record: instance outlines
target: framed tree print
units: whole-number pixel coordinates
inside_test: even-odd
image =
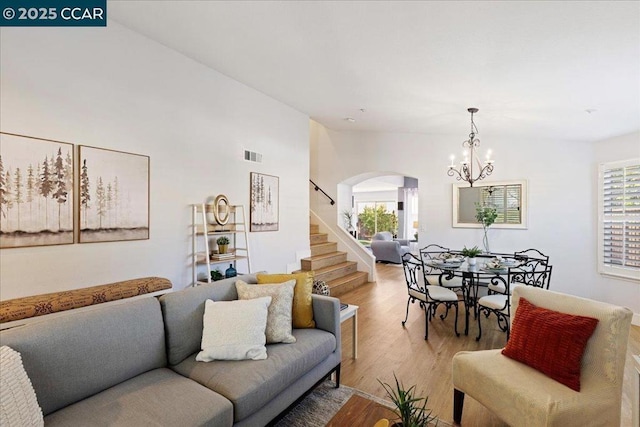
[[[74,145],[69,143],[8,133],[0,132],[0,248],[70,244],[74,242],[73,192],[74,176],[73,166]]]
[[[279,197],[279,177],[252,172],[250,174],[250,231],[278,231],[279,225],[278,213]]]
[[[149,186],[150,158],[147,156],[85,146],[79,146],[79,216],[79,243],[118,241],[149,239]]]

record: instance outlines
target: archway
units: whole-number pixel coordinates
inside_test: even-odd
[[[367,246],[367,242],[377,231],[391,231],[397,238],[417,241],[418,229],[418,179],[400,173],[380,171],[366,173],[351,177],[338,184],[337,201],[338,224]]]

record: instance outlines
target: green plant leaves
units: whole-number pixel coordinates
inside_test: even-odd
[[[386,383],[381,382],[378,378],[378,381],[383,387],[396,408],[393,412],[398,416],[398,420],[402,423],[403,427],[422,427],[427,426],[430,422],[435,421],[437,426],[437,418],[431,415],[432,411],[427,408],[428,397],[419,397],[415,396],[416,384],[406,389],[403,384],[399,381],[394,372],[395,388]]]

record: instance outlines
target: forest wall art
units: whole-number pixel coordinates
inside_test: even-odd
[[[74,192],[74,148],[73,144],[56,141],[0,132],[0,248],[68,244],[74,243],[74,212],[73,208]]]
[[[140,155],[86,146],[79,146],[79,243],[149,239],[149,156]]]
[[[277,231],[279,227],[278,207],[279,201],[279,177],[252,172],[250,174],[250,231]]]

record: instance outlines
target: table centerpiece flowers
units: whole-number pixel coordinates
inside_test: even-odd
[[[488,238],[488,231],[490,227],[495,221],[498,215],[495,207],[485,205],[481,205],[476,202],[476,220],[482,225],[484,234],[483,239],[483,244],[486,254],[490,253],[489,243]]]

